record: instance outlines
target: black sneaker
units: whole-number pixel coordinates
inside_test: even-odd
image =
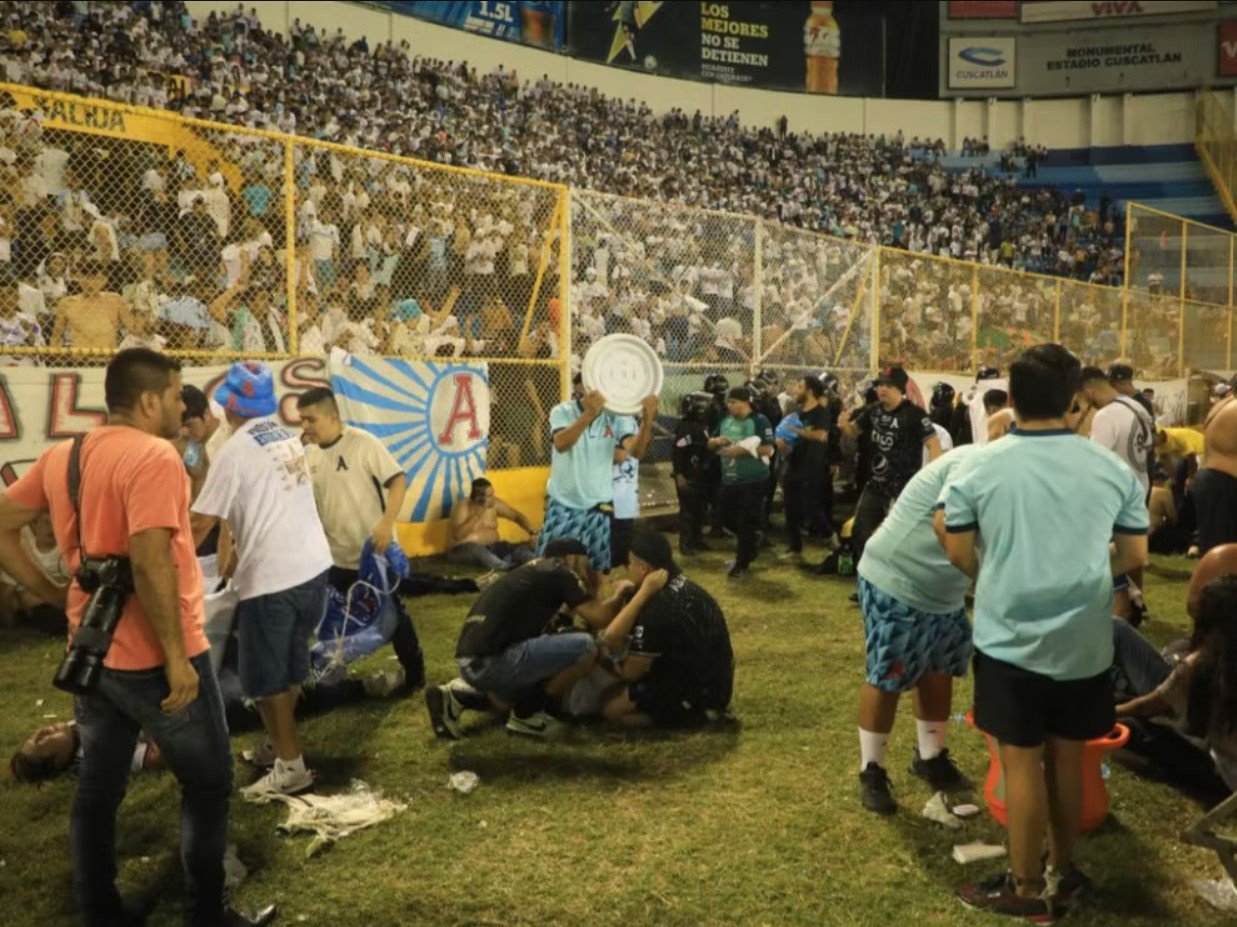
[[[856,605],[860,604],[860,598],[858,592],[854,592],[848,596],[848,601],[853,604]]]
[[[1049,867],[1046,872],[1046,880],[1048,884],[1050,893],[1056,902],[1062,906],[1069,905],[1093,889],[1093,881],[1087,876],[1075,865],[1071,865],[1064,873],[1059,873]]]
[[[973,782],[961,772],[950,758],[947,747],[931,760],[923,760],[916,751],[908,772],[926,781],[934,791],[945,792],[957,792],[973,789]]]
[[[869,762],[864,770],[859,774],[861,802],[866,809],[881,815],[893,815],[896,811],[897,805],[891,793],[887,772],[875,762]]]
[[[738,565],[737,562],[728,562],[726,576],[731,579],[735,579],[743,577],[749,574],[749,567]]]
[[[1056,913],[1053,900],[1043,895],[1035,896],[1022,896],[1017,893],[1012,875],[1001,872],[975,885],[964,886],[957,890],[957,897],[968,907],[990,913],[1020,918],[1030,923],[1045,925],[1056,924]]]

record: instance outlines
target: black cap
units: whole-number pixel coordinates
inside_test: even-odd
[[[740,401],[750,405],[753,401],[752,391],[748,388],[744,386],[740,386],[730,389],[727,395],[728,400]]]
[[[671,543],[665,536],[652,529],[642,529],[634,533],[629,545],[630,552],[656,569],[664,569],[673,574],[678,571],[673,556]]]
[[[1107,373],[1107,377],[1110,381],[1115,382],[1133,381],[1134,377],[1134,368],[1128,364],[1122,363],[1115,363],[1109,366]]]
[[[573,555],[588,556],[589,552],[586,546],[576,538],[568,537],[559,537],[548,541],[544,550],[544,556],[548,558],[559,558]]]
[[[881,369],[875,381],[877,385],[893,386],[905,393],[909,380],[907,373],[900,365],[889,365]]]

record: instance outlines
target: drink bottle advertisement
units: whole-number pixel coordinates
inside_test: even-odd
[[[878,7],[858,0],[810,0],[687,2],[622,2],[568,3],[568,51],[575,57],[634,70],[694,80],[814,93],[882,96],[884,65],[884,24]]]

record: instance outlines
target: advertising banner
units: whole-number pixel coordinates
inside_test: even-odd
[[[1214,27],[1209,23],[1165,26],[1027,34],[1018,37],[1017,91],[1025,95],[1065,93],[1148,91],[1201,85],[1215,76],[1210,50],[1214,47]]]
[[[439,24],[509,41],[560,51],[565,43],[565,0],[457,0],[393,0],[379,4],[396,12]]]
[[[948,62],[947,83],[948,89],[1013,88],[1016,80],[1015,61],[1016,40],[1012,37],[975,36],[950,38],[948,44]]]
[[[571,55],[582,59],[677,78],[828,94],[879,95],[883,94],[884,48],[881,10],[860,0],[757,2],[624,2],[573,3],[569,5],[568,44]]]
[[[1016,0],[952,0],[948,4],[948,15],[950,19],[1018,19],[1018,5]]]
[[[271,362],[280,403],[277,415],[287,425],[299,424],[295,398],[307,388],[328,385],[336,392],[344,422],[378,436],[408,473],[409,485],[401,521],[420,523],[442,518],[453,500],[466,494],[473,478],[484,472],[490,415],[488,377],[485,365],[418,363],[374,357],[358,358],[337,351],[328,361],[320,356]],[[62,440],[105,423],[102,368],[9,367],[0,372],[0,479],[8,486],[49,447]],[[201,387],[209,397],[227,373],[230,365],[184,368],[183,382]]]
[[[1219,23],[1217,58],[1218,64],[1218,76],[1237,76],[1237,20],[1226,20]]]
[[[1095,2],[1064,0],[1040,0],[1031,3],[1024,0],[1021,5],[1021,22],[1032,23],[1086,20],[1118,20],[1160,15],[1175,15],[1190,13],[1215,11],[1217,5],[1216,0],[1102,0]]]

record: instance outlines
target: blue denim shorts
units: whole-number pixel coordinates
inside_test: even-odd
[[[513,704],[520,695],[577,663],[586,655],[597,650],[592,634],[580,632],[539,636],[513,645],[498,655],[474,658],[457,658],[462,678],[475,689],[490,694],[505,704]]]
[[[328,571],[308,581],[286,590],[239,601],[236,613],[239,644],[239,673],[243,692],[247,698],[256,699],[278,695],[304,682],[309,676],[310,643],[316,628],[325,613],[328,589]]]

